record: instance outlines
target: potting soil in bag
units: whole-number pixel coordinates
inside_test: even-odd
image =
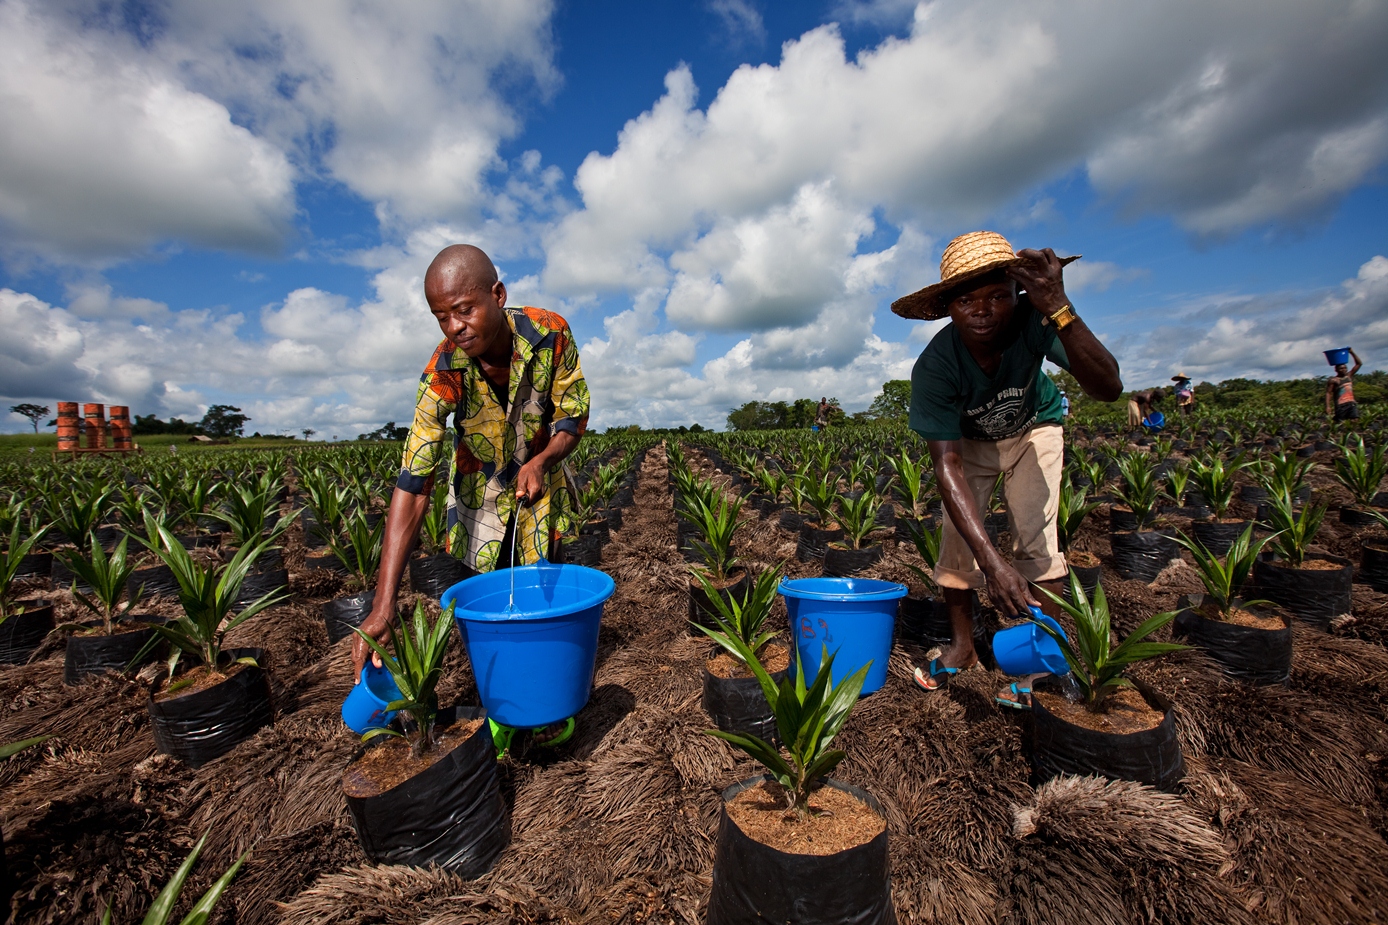
[[[474,734],[427,769],[376,797],[345,797],[363,850],[373,862],[421,867],[433,863],[469,879],[485,873],[509,842],[510,831],[497,775],[497,760],[489,725],[485,720]],[[435,728],[445,728],[457,720],[485,718],[481,708],[457,707],[440,711]]]
[[[148,705],[155,742],[159,752],[174,756],[195,769],[224,754],[265,726],[273,723],[273,711],[268,679],[265,669],[267,653],[260,649],[231,649],[222,651],[233,659],[252,657],[258,664],[243,666],[226,680],[207,689],[161,701],[151,698]]]
[[[1107,733],[1088,729],[1068,722],[1047,711],[1040,698],[1032,698],[1033,743],[1032,760],[1038,783],[1063,774],[1092,775],[1139,782],[1167,791],[1175,791],[1184,776],[1184,762],[1175,728],[1174,710],[1153,691],[1141,689],[1146,700],[1165,713],[1160,725],[1148,730],[1125,734]],[[1048,676],[1037,680],[1033,688],[1058,692],[1059,680]]]
[[[888,835],[885,829],[868,843],[830,855],[789,854],[763,844],[744,834],[723,808],[720,812],[713,871],[713,882],[707,917],[707,925],[764,925],[768,923],[792,923],[802,925],[895,925],[897,919],[891,898]],[[880,804],[863,790],[831,780],[825,784],[849,793],[881,814]],[[722,795],[725,804],[742,791],[763,781],[759,776],[726,789]]]
[[[1182,597],[1179,603],[1181,608],[1173,623],[1173,633],[1206,651],[1230,677],[1255,684],[1281,684],[1288,680],[1292,657],[1292,636],[1290,625],[1278,630],[1266,630],[1208,619],[1194,609],[1201,602]]]
[[[1332,569],[1291,568],[1283,562],[1261,558],[1255,562],[1252,577],[1257,597],[1266,599],[1284,607],[1302,621],[1326,630],[1331,620],[1352,611],[1352,567],[1348,560],[1333,556],[1317,556],[1337,566]]]
[[[1152,582],[1172,559],[1179,557],[1180,547],[1169,537],[1154,531],[1111,533],[1111,544],[1115,569],[1124,579],[1136,579],[1146,582]]]

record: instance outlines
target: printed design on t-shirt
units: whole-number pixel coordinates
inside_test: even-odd
[[[1018,388],[1009,388],[1001,391],[986,404],[966,411],[965,416],[971,426],[988,439],[1001,439],[1015,434],[1029,425],[1032,421],[1023,421],[1022,417],[1026,410],[1026,389]]]

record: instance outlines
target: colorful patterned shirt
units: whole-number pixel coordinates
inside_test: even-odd
[[[514,335],[507,404],[504,408],[478,364],[445,339],[436,349],[421,377],[414,414],[397,486],[416,495],[430,490],[442,462],[449,415],[454,415],[453,454],[449,464],[448,526],[447,545],[450,553],[478,571],[490,571],[511,554],[501,549],[506,526],[516,512],[514,481],[523,463],[544,449],[555,432],[566,432],[582,437],[589,417],[589,396],[570,328],[561,316],[535,307],[503,310]],[[533,563],[547,554],[549,544],[570,526],[571,499],[562,466],[548,473],[545,497],[518,511],[516,527],[516,563]]]

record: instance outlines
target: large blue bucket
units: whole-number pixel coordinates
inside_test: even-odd
[[[476,575],[449,588],[440,599],[444,608],[454,604],[454,615],[470,659],[482,703],[492,720],[509,726],[535,728],[561,721],[578,713],[587,702],[592,687],[602,606],[615,590],[613,579],[601,571],[580,566],[543,563]],[[507,611],[514,571],[515,610]]]
[[[1070,670],[1058,643],[1034,623],[1026,622],[998,632],[994,635],[992,644],[994,654],[999,670],[1008,675],[1024,675],[1044,673],[1063,675]],[[1064,637],[1064,632],[1061,626],[1052,618],[1043,614],[1038,607],[1030,607],[1032,619],[1042,621]]]
[[[1350,352],[1349,348],[1337,348],[1335,349],[1323,351],[1330,366],[1334,366],[1342,364],[1348,364],[1350,357]]]
[[[792,633],[808,684],[818,672],[824,647],[835,656],[831,678],[835,685],[871,661],[861,694],[875,693],[885,684],[898,600],[909,592],[905,585],[878,580],[857,578],[812,578],[791,580],[783,578],[777,588],[786,601]]]

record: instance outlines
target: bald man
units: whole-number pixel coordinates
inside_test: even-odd
[[[560,464],[582,439],[589,413],[589,396],[570,329],[563,317],[539,308],[506,309],[507,292],[488,256],[476,246],[454,244],[437,254],[423,280],[426,301],[444,337],[425,368],[418,388],[415,414],[387,518],[381,567],[373,609],[361,629],[380,642],[387,638],[395,612],[395,597],[407,557],[418,535],[445,452],[449,415],[454,416],[449,475],[447,547],[450,552],[476,573],[509,566],[513,541],[516,564],[533,564],[542,556],[555,561],[560,534],[570,525],[571,501]],[[355,676],[359,679],[369,647],[358,636],[352,650]]]

